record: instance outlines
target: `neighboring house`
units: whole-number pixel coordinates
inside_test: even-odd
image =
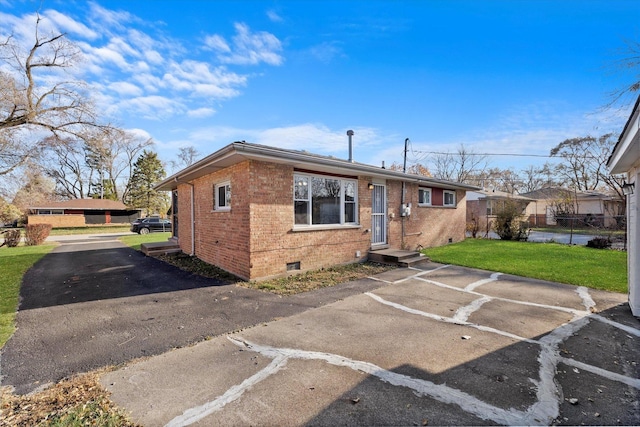
[[[182,251],[245,279],[256,279],[284,275],[291,271],[309,270],[366,260],[370,250],[382,248],[415,249],[464,240],[466,211],[465,192],[476,187],[404,173],[336,158],[316,155],[303,151],[288,150],[236,141],[164,180],[156,186],[157,190],[172,191],[173,219],[173,239],[177,241]]]
[[[480,190],[467,192],[467,224],[475,221],[478,225],[477,229],[484,235],[490,230],[492,219],[496,217],[496,214],[502,210],[506,202],[510,201],[518,203],[522,210],[522,214],[525,215],[526,209],[532,199],[519,195],[491,189],[491,190],[482,189]]]
[[[51,224],[54,228],[59,227],[70,227],[103,224],[127,224],[140,217],[140,210],[132,209],[128,208],[125,204],[119,201],[100,199],[74,199],[58,202],[48,202],[38,206],[29,207],[28,224],[46,223]]]
[[[612,174],[626,174],[626,180],[623,190],[627,198],[627,232],[628,240],[627,244],[629,303],[634,316],[640,317],[640,219],[638,201],[640,170],[640,118],[639,97],[606,165]]]
[[[519,195],[533,200],[526,209],[530,225],[534,226],[558,225],[558,219],[570,216],[579,222],[577,225],[590,225],[596,227],[616,228],[624,216],[623,209],[624,202],[615,196],[595,191],[576,191],[554,187],[548,187]],[[561,219],[562,225],[569,220]]]

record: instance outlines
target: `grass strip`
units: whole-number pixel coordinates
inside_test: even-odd
[[[581,246],[575,246],[552,243],[540,243],[479,239],[467,239],[461,242],[440,247],[426,249],[422,252],[435,262],[481,269],[557,282],[622,293],[627,293],[627,272],[626,261],[627,253],[622,251],[593,249]]]
[[[56,228],[52,229],[50,235],[71,235],[94,234],[117,233],[122,233],[130,231],[130,224],[122,224],[124,225],[100,226],[71,227],[60,228]]]
[[[0,347],[1,349],[15,330],[15,318],[18,305],[20,287],[23,276],[27,270],[41,258],[55,247],[55,245],[43,245],[39,246],[20,246],[12,248],[6,247],[0,247]]]
[[[61,381],[42,391],[25,395],[13,395],[8,387],[0,388],[0,425],[15,426],[39,426],[74,427],[86,426],[131,427],[136,426],[127,416],[124,411],[117,408],[109,399],[109,393],[99,384],[99,378],[103,371],[94,371],[89,373],[75,376]]]

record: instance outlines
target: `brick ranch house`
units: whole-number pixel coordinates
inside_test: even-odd
[[[51,224],[54,228],[59,227],[76,227],[88,225],[119,224],[127,224],[140,217],[140,210],[128,208],[123,202],[103,199],[74,199],[57,202],[47,202],[37,206],[32,206],[28,208],[29,212],[27,219],[27,224],[33,224],[44,223]]]
[[[251,280],[284,275],[293,270],[303,271],[366,260],[370,250],[389,248],[416,249],[460,241],[465,238],[466,192],[477,187],[398,172],[374,166],[309,153],[241,142],[235,142],[162,181],[155,188],[160,191],[172,191],[173,239],[184,253],[190,254],[246,280]],[[403,185],[405,189],[404,204],[409,207],[404,217],[401,212]]]

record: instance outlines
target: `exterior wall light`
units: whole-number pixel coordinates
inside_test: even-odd
[[[374,188],[374,187],[373,183],[369,183],[368,185],[368,189],[371,190],[375,189]]]
[[[630,195],[634,194],[635,184],[636,183],[628,183],[625,181],[624,180],[622,187],[622,191],[624,195]]]

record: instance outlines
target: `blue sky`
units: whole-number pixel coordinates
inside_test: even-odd
[[[40,7],[43,28],[64,31],[84,51],[84,61],[75,76],[87,81],[105,117],[125,128],[152,137],[162,160],[172,160],[180,146],[193,146],[204,156],[235,140],[240,140],[348,158],[346,130],[354,129],[354,159],[372,164],[401,162],[405,137],[413,142],[409,162],[429,163],[429,152],[455,151],[461,144],[478,153],[527,154],[544,155],[565,138],[622,131],[629,107],[602,110],[612,92],[633,80],[638,71],[621,69],[614,64],[624,57],[625,40],[640,42],[640,2],[636,1],[286,1],[115,1],[0,0],[0,34],[11,32],[27,41],[33,34],[34,12]],[[489,156],[490,166],[519,170],[548,160],[540,157]]]

